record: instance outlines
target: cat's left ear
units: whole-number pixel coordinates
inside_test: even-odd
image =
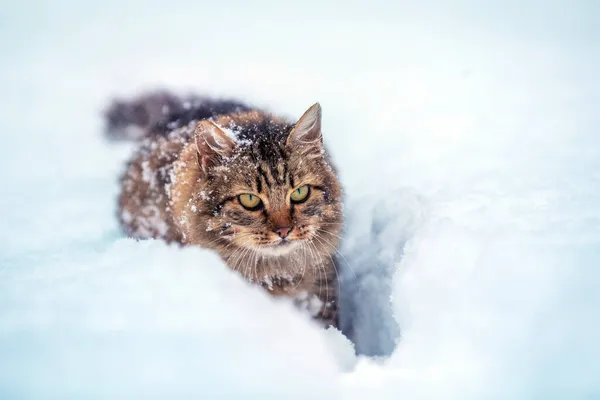
[[[323,150],[323,145],[321,129],[321,117],[322,113],[320,103],[316,103],[308,109],[297,122],[287,138],[286,145],[291,151],[297,151],[304,155],[315,156],[322,154]]]
[[[231,155],[236,144],[235,141],[228,136],[215,124],[207,120],[203,120],[198,123],[194,133],[194,137],[197,150],[197,156],[199,165],[205,173],[212,167]]]

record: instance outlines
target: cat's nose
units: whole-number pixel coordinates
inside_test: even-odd
[[[287,237],[292,229],[291,227],[278,227],[273,230],[283,239]]]

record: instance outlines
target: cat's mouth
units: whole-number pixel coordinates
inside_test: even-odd
[[[293,240],[283,239],[278,242],[258,247],[257,250],[263,254],[273,256],[279,256],[287,254],[298,248],[299,240]]]

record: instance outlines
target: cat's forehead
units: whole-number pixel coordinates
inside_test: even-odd
[[[286,147],[286,140],[294,125],[289,122],[275,116],[258,111],[252,111],[221,116],[215,119],[215,123],[224,130],[236,143],[231,156],[222,166],[221,173],[228,180],[224,182],[230,191],[244,192],[249,190],[259,193],[267,193],[272,192],[282,187],[288,190],[303,184],[321,184],[323,179],[323,165],[318,161],[308,159],[295,153]]]
[[[289,191],[303,185],[324,185],[327,180],[325,167],[312,160],[299,160],[293,156],[284,155],[278,162],[259,159],[247,156],[243,157],[238,157],[227,164],[217,168],[216,179],[213,183],[213,187],[224,195],[235,195],[243,193],[253,193],[270,197],[279,197],[287,195]]]
[[[237,142],[239,148],[243,149],[252,147],[259,151],[261,147],[268,148],[283,142],[291,130],[294,125],[290,122],[273,115],[259,111],[252,111],[222,115],[214,119],[215,124]]]
[[[277,116],[253,109],[252,111],[224,114],[218,116],[214,118],[214,122],[221,127],[234,130],[237,128],[241,128],[250,127],[254,125],[258,125],[265,121],[269,121],[281,125],[287,125],[288,122]]]

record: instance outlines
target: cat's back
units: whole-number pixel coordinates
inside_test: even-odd
[[[166,135],[148,135],[140,143],[138,148],[126,166],[125,170],[121,177],[121,190],[119,198],[119,219],[128,236],[138,238],[160,238],[170,241],[181,241],[181,237],[173,223],[169,208],[169,191],[171,184],[171,172],[182,151],[192,139],[194,130],[199,121],[191,121],[186,125],[172,131]]]

